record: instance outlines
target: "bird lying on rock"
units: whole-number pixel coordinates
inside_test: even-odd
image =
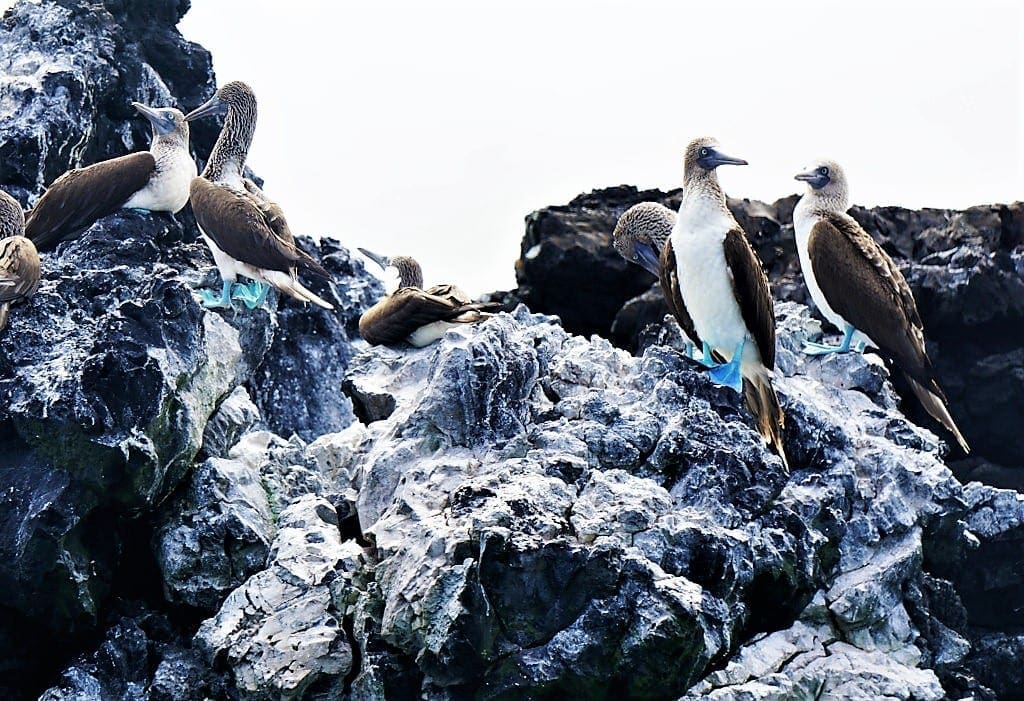
[[[718,181],[716,170],[721,165],[746,165],[747,161],[722,154],[715,139],[705,137],[693,140],[687,147],[684,158],[684,194],[669,241],[661,253],[660,266],[663,287],[681,326],[692,322],[695,337],[701,340],[706,360],[716,354],[728,362],[712,364],[709,373],[713,381],[742,392],[762,436],[789,468],[782,442],[783,414],[770,378],[775,364],[775,328],[774,309],[767,278],[759,259],[727,206],[726,196]]]
[[[230,307],[232,298],[241,300],[251,309],[263,303],[270,285],[301,302],[310,302],[328,310],[334,307],[303,285],[296,276],[301,268],[330,282],[332,276],[308,254],[297,247],[280,207],[265,196],[256,184],[242,175],[255,127],[257,108],[254,93],[246,83],[235,81],[223,85],[212,98],[186,116],[188,121],[215,114],[226,114],[224,125],[202,174],[192,180],[190,189],[192,208],[202,235],[212,253],[222,279],[220,296],[205,290],[199,292],[204,307]],[[253,286],[235,284],[238,274],[253,279]]]
[[[416,347],[423,347],[440,339],[447,330],[463,324],[481,322],[492,315],[484,310],[499,307],[499,303],[474,303],[468,295],[456,286],[445,284],[422,289],[423,279],[421,268],[416,260],[408,256],[384,257],[359,247],[358,250],[385,269],[392,267],[397,269],[399,276],[399,287],[361,315],[359,322],[360,335],[371,345],[392,345],[405,341]]]
[[[5,328],[10,305],[28,298],[38,290],[40,279],[40,260],[35,246],[32,241],[22,235],[24,230],[24,215],[20,204],[6,192],[0,191],[0,332]]]
[[[839,347],[807,342],[804,351],[813,355],[851,351],[851,346],[860,351],[866,346],[875,347],[894,360],[906,376],[914,392],[930,415],[952,433],[964,452],[969,452],[969,446],[949,413],[945,396],[937,381],[925,348],[923,326],[911,289],[895,263],[879,244],[848,214],[849,198],[846,177],[840,166],[833,161],[821,160],[794,178],[807,183],[808,189],[794,210],[794,225],[802,272],[814,303],[822,314],[845,335]]]
[[[183,114],[175,108],[153,108],[134,101],[133,107],[151,123],[154,135],[150,150],[126,155],[68,171],[54,181],[29,213],[25,226],[25,234],[40,250],[52,247],[61,241],[72,239],[98,220],[122,208],[131,208],[147,213],[154,211],[179,212],[189,200],[189,184],[198,171],[189,151],[189,129]]]

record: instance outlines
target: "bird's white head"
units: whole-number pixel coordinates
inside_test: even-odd
[[[844,171],[835,161],[828,159],[817,159],[801,172],[795,175],[795,179],[807,183],[809,196],[817,202],[831,210],[846,212],[849,207],[849,196],[847,180]]]

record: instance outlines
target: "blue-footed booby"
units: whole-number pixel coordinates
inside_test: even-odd
[[[716,354],[728,361],[711,367],[709,373],[714,381],[743,392],[745,401],[755,418],[759,433],[789,467],[782,443],[783,414],[771,381],[775,360],[775,329],[773,304],[766,275],[757,256],[727,206],[726,196],[718,181],[716,170],[722,164],[746,165],[747,161],[722,154],[715,139],[704,137],[692,141],[687,147],[684,159],[684,193],[675,224],[661,260],[662,274],[669,279],[665,289],[672,290],[675,306],[691,318],[696,332],[702,340],[706,359]]]
[[[332,305],[304,286],[296,277],[300,268],[330,281],[332,277],[324,268],[296,245],[279,206],[268,199],[252,181],[244,178],[242,173],[254,132],[257,113],[256,100],[250,86],[235,80],[222,86],[212,98],[186,116],[187,121],[210,115],[226,113],[224,124],[203,173],[192,180],[190,188],[192,207],[202,235],[212,253],[222,279],[221,294],[216,295],[204,290],[199,293],[205,307],[230,307],[232,298],[239,299],[252,309],[264,301],[269,285],[302,302],[311,302],[326,309],[333,309]],[[255,280],[255,288],[234,284],[239,274]]]
[[[150,150],[130,154],[66,172],[53,182],[28,214],[24,233],[41,249],[52,247],[61,241],[71,239],[98,220],[122,208],[175,213],[181,210],[189,200],[189,184],[196,175],[196,165],[189,152],[189,129],[183,114],[175,108],[153,108],[134,101],[133,107],[151,123],[154,135]]]
[[[687,341],[686,356],[693,357],[694,347],[701,348],[703,344],[685,307],[681,309],[676,307],[674,300],[678,293],[671,288],[676,284],[674,253],[668,253],[669,263],[664,269],[661,264],[661,257],[666,246],[671,246],[669,239],[676,220],[676,212],[656,202],[642,202],[632,206],[620,215],[613,233],[613,246],[623,258],[638,265],[659,278],[665,299],[670,311],[676,319]],[[703,359],[701,363],[711,364],[710,359]]]
[[[6,192],[0,191],[0,332],[5,328],[10,305],[30,297],[38,288],[40,280],[40,262],[35,245],[27,238],[22,235],[24,231],[24,215],[20,204]]]
[[[383,268],[395,267],[399,275],[399,285],[396,291],[386,296],[361,315],[359,322],[360,335],[371,345],[392,345],[405,341],[416,347],[423,347],[440,339],[446,331],[462,324],[480,322],[492,315],[483,310],[498,307],[498,303],[474,303],[468,295],[456,286],[447,284],[432,286],[424,291],[421,267],[415,259],[407,256],[384,257],[362,248],[357,249]]]
[[[794,178],[807,183],[808,189],[794,210],[794,225],[802,272],[814,303],[824,316],[845,335],[840,346],[806,343],[806,353],[815,354],[850,351],[852,343],[861,351],[866,344],[877,348],[892,359],[904,372],[914,392],[930,415],[952,433],[963,450],[969,453],[969,446],[950,415],[944,394],[937,382],[925,347],[923,324],[910,288],[896,264],[876,241],[848,213],[849,197],[846,177],[841,167],[831,160],[820,160]]]

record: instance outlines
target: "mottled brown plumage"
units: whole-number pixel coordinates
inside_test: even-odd
[[[327,309],[334,307],[300,283],[297,277],[298,271],[307,271],[329,281],[333,278],[320,264],[297,246],[280,206],[265,196],[256,184],[242,175],[254,132],[257,113],[256,99],[250,87],[239,80],[223,85],[209,101],[187,115],[186,119],[191,120],[214,114],[226,113],[223,127],[202,175],[193,179],[190,189],[192,207],[203,236],[210,248],[225,284],[232,283],[241,275],[263,282],[300,301],[313,303]],[[216,306],[225,306],[229,303],[223,299]]]
[[[393,345],[404,341],[419,347],[437,341],[447,329],[459,324],[476,323],[491,317],[485,310],[500,306],[495,303],[475,303],[458,287],[447,284],[433,286],[425,290],[421,289],[423,282],[421,267],[413,258],[406,256],[387,258],[361,248],[359,250],[383,268],[396,267],[399,273],[399,288],[393,293],[384,297],[360,317],[359,324],[360,335],[371,345]]]
[[[41,271],[40,261],[34,244],[28,239],[22,236],[10,236],[0,240],[0,332],[6,327],[9,308],[12,304],[25,300],[34,294],[39,286]]]
[[[789,468],[782,441],[784,416],[771,380],[775,357],[775,333],[773,305],[767,279],[759,259],[729,209],[716,172],[718,166],[726,164],[745,165],[746,161],[720,153],[716,140],[703,136],[690,142],[685,150],[683,198],[674,228],[661,259],[663,288],[682,326],[690,319],[695,331],[716,355],[730,360],[728,366],[711,370],[732,386],[737,386],[732,363],[737,361],[745,401],[755,419],[759,433]]]
[[[799,245],[807,245],[800,258],[804,276],[816,305],[829,320],[843,330],[847,324],[864,336],[867,344],[876,347],[899,367],[907,377],[915,394],[929,413],[952,433],[963,450],[968,453],[969,447],[949,412],[946,398],[936,379],[925,345],[923,324],[910,288],[896,264],[884,250],[846,211],[849,205],[847,184],[844,171],[834,161],[822,160],[796,178],[808,183],[808,191],[798,204],[793,216]]]
[[[136,207],[157,211],[178,212],[188,201],[188,182],[195,174],[195,165],[188,151],[189,130],[182,113],[174,108],[153,109],[135,102],[137,108],[154,126],[154,139],[150,150],[130,154],[66,172],[52,183],[30,212],[26,220],[25,234],[41,250],[53,247],[61,241],[71,239],[98,220],[111,214],[123,207]]]

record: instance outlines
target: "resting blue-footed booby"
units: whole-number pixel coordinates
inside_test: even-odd
[[[36,248],[32,241],[22,235],[24,231],[24,216],[20,204],[6,192],[0,191],[0,332],[5,328],[10,305],[28,298],[38,289],[40,278],[40,262]]]
[[[876,347],[895,362],[905,374],[914,392],[930,415],[952,433],[963,450],[969,453],[969,447],[948,411],[944,394],[938,384],[925,348],[922,322],[909,286],[895,263],[875,240],[847,213],[849,198],[846,177],[840,166],[831,160],[820,160],[807,170],[796,175],[796,179],[807,183],[808,189],[794,210],[794,225],[802,272],[814,303],[824,316],[845,335],[842,344],[836,347],[808,343],[805,350],[811,354],[849,351],[853,342],[861,350],[865,344]]]
[[[296,299],[330,309],[334,307],[305,287],[297,278],[298,269],[306,270],[329,281],[331,275],[306,253],[297,247],[279,206],[267,198],[252,181],[243,178],[243,169],[254,132],[257,113],[256,100],[251,88],[243,82],[235,81],[223,85],[212,98],[185,117],[189,121],[208,115],[226,113],[224,124],[202,175],[192,180],[190,189],[192,208],[204,239],[212,253],[222,278],[222,290],[219,296],[204,290],[199,293],[206,307],[230,307],[232,296],[252,308],[262,303],[267,293],[266,283]],[[256,291],[240,284],[231,292],[239,273],[257,282]]]
[[[66,172],[54,181],[28,214],[24,233],[41,249],[51,247],[63,240],[71,239],[99,219],[124,208],[175,213],[182,209],[189,199],[189,185],[198,170],[189,152],[189,129],[183,114],[175,108],[154,108],[133,101],[134,108],[151,123],[154,135],[150,150],[130,154]]]
[[[456,286],[445,284],[422,289],[423,279],[421,268],[416,260],[408,256],[384,257],[359,247],[358,250],[383,268],[395,267],[399,274],[399,285],[396,291],[386,296],[362,315],[359,321],[359,333],[370,345],[390,345],[405,341],[416,347],[423,347],[438,340],[448,330],[462,324],[480,322],[492,315],[483,310],[498,307],[498,303],[474,303],[470,297]]]
[[[694,327],[693,322],[685,308],[680,309],[673,303],[677,293],[672,289],[676,286],[674,252],[667,253],[670,261],[666,268],[662,268],[661,261],[662,253],[667,246],[671,246],[669,239],[676,221],[676,212],[656,202],[643,202],[632,206],[620,215],[613,233],[613,246],[622,257],[645,269],[659,279],[667,305],[682,330],[687,341],[686,356],[693,357],[694,346],[701,348],[703,344]]]
[[[723,155],[714,139],[704,137],[692,141],[687,147],[684,159],[684,194],[670,240],[662,254],[663,275],[668,277],[676,306],[690,317],[705,347],[705,358],[717,353],[729,362],[711,367],[710,374],[714,381],[742,391],[747,405],[755,417],[759,432],[789,468],[782,442],[783,414],[771,381],[775,358],[775,329],[773,304],[766,277],[759,260],[727,206],[725,194],[718,181],[716,169],[723,164],[747,165],[745,160]]]

